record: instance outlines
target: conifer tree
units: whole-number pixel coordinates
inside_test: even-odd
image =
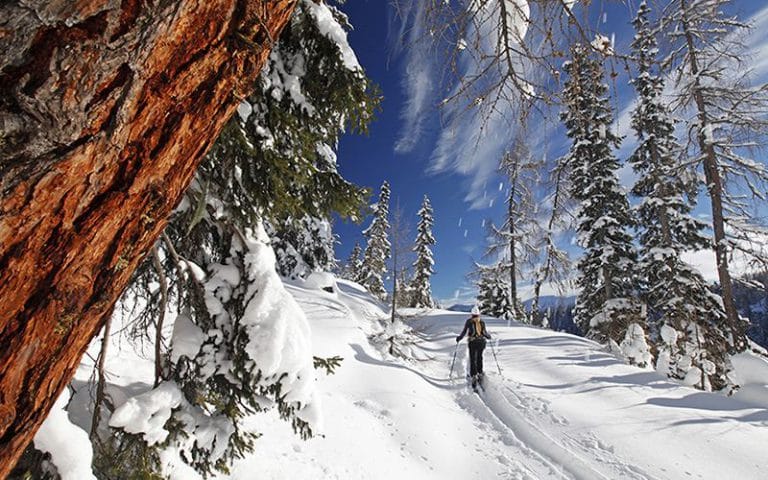
[[[362,249],[359,242],[356,242],[349,256],[342,269],[341,274],[342,278],[354,281],[358,278],[362,263],[361,257],[362,253]]]
[[[632,126],[637,135],[638,145],[628,160],[639,177],[631,192],[641,199],[637,211],[640,234],[639,270],[644,274],[645,292],[644,296],[649,308],[649,317],[656,321],[654,341],[659,357],[657,365],[662,373],[678,379],[694,378],[698,388],[722,388],[727,382],[727,373],[732,369],[727,356],[728,340],[723,328],[726,320],[721,299],[710,291],[700,273],[681,259],[682,252],[707,248],[710,240],[701,233],[705,225],[691,216],[697,190],[695,177],[679,164],[682,149],[674,137],[675,125],[662,98],[664,80],[659,74],[657,42],[649,21],[650,9],[643,0],[633,23],[636,32],[632,47],[638,73],[631,81],[639,97],[632,115]]]
[[[476,265],[476,273],[478,276],[478,281],[477,285],[478,289],[477,302],[482,314],[508,320],[514,317],[513,307],[509,297],[509,286],[506,273],[507,271],[502,264],[489,265],[491,266]]]
[[[435,304],[431,291],[430,277],[434,272],[434,261],[431,246],[435,245],[435,240],[431,230],[434,222],[433,215],[433,210],[427,196],[425,195],[420,209],[418,213],[419,221],[417,228],[418,232],[414,248],[417,256],[415,263],[413,264],[414,270],[414,275],[410,285],[410,303],[412,307],[421,308],[434,308]]]
[[[331,222],[324,218],[311,215],[305,215],[295,220],[292,216],[279,223],[280,230],[275,230],[270,222],[267,230],[277,257],[277,269],[281,276],[292,279],[305,278],[312,272],[333,270],[336,265],[334,246],[337,240],[337,236],[333,234]]]
[[[334,148],[343,129],[364,130],[379,100],[343,37],[339,37],[347,18],[328,4],[300,0],[291,20],[277,42],[251,96],[244,101],[207,156],[157,246],[159,262],[144,264],[124,298],[145,305],[133,327],[137,331],[148,330],[164,312],[159,310],[157,297],[165,294],[177,312],[170,354],[164,352],[159,360],[162,366],[157,388],[143,395],[175,399],[166,443],[179,451],[183,460],[205,475],[227,470],[228,463],[252,450],[255,433],[242,426],[243,417],[266,407],[266,398],[303,438],[311,434],[309,387],[314,378],[302,312],[282,287],[276,272],[297,274],[333,265],[332,234],[327,220],[332,212],[356,220],[367,192],[345,180],[336,169]],[[292,366],[271,360],[268,354],[285,346],[290,345],[277,357],[291,359],[289,351],[307,354]],[[269,225],[285,263],[278,267],[272,245],[262,226]],[[145,442],[141,436],[122,431],[111,436],[117,442]],[[157,444],[147,444],[150,467],[157,467]],[[164,293],[153,287],[160,276],[169,280]],[[266,301],[281,306],[261,312]],[[268,325],[282,325],[282,331],[271,330]],[[339,28],[328,30],[330,20]]]
[[[388,218],[390,193],[389,183],[385,181],[382,185],[378,202],[372,205],[373,217],[372,223],[363,233],[367,239],[367,243],[362,262],[358,282],[367,288],[369,292],[381,299],[385,299],[387,294],[382,277],[387,270],[387,263],[391,254],[391,245],[387,235],[390,227]]]
[[[619,163],[611,151],[619,144],[619,139],[612,131],[612,114],[607,96],[602,60],[593,57],[588,48],[578,44],[571,49],[572,60],[564,65],[570,79],[565,83],[564,98],[566,109],[562,116],[569,137],[573,142],[566,159],[571,169],[571,195],[579,204],[577,232],[578,241],[584,252],[578,263],[579,276],[577,282],[580,289],[574,314],[576,322],[586,336],[617,345],[624,339],[627,327],[638,316],[633,314],[633,273],[635,269],[636,254],[628,229],[632,223],[628,200],[616,177]]]

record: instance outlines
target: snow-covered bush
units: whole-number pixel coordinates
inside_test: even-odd
[[[334,275],[328,272],[314,272],[308,276],[304,284],[306,288],[323,290],[329,293],[336,293],[338,289]]]
[[[158,449],[160,459],[179,456],[201,473],[210,474],[216,469],[226,471],[226,465],[251,449],[256,433],[242,429],[241,420],[248,414],[275,407],[304,439],[312,434],[310,422],[318,416],[318,406],[313,396],[314,367],[309,340],[309,328],[303,312],[284,288],[275,270],[275,257],[263,228],[257,225],[256,229],[231,238],[230,256],[222,262],[207,265],[204,278],[195,279],[205,303],[189,306],[195,322],[185,313],[177,318],[171,343],[170,365],[171,379],[162,382],[153,390],[133,397],[116,409],[109,421],[110,426],[141,437],[147,445]],[[170,467],[161,461],[161,471]]]
[[[636,323],[631,323],[626,331],[626,335],[620,346],[622,354],[630,365],[636,365],[643,368],[650,367],[652,360],[652,356],[646,339],[646,335],[642,327]]]

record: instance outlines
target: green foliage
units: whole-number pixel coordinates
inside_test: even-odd
[[[57,480],[59,477],[55,467],[50,461],[50,454],[41,451],[35,448],[34,445],[29,445],[24,451],[21,457],[9,475],[8,480]]]
[[[100,480],[164,480],[163,476],[158,473],[160,469],[160,459],[156,449],[148,446],[141,436],[115,430],[108,439],[93,441],[94,453],[93,471]]]
[[[233,213],[251,221],[260,211],[267,220],[278,220],[305,215],[324,217],[335,211],[342,218],[359,219],[359,212],[367,200],[368,191],[349,183],[337,172],[333,150],[343,130],[367,134],[367,128],[380,104],[379,89],[359,70],[351,71],[344,67],[336,44],[321,34],[306,6],[300,2],[293,17],[270,56],[269,64],[259,79],[255,93],[246,99],[252,110],[245,120],[239,114],[233,117],[201,167],[199,177],[210,180],[218,198],[229,205],[239,205],[242,210]],[[290,82],[299,81],[300,94],[292,94]]]
[[[324,358],[315,356],[313,357],[314,365],[314,369],[324,369],[328,375],[330,375],[335,373],[336,368],[340,367],[343,358],[339,356],[328,357]]]
[[[391,256],[392,247],[389,238],[389,210],[390,190],[389,183],[385,181],[382,185],[378,202],[372,206],[374,217],[369,227],[362,233],[368,238],[357,282],[364,286],[374,295],[383,300],[387,294],[383,282],[382,275],[387,271],[387,262]]]
[[[701,368],[704,360],[714,362],[715,370],[708,382],[717,390],[728,383],[727,374],[731,367],[725,355],[728,349],[723,300],[712,293],[700,273],[681,258],[684,252],[709,248],[712,242],[703,234],[704,224],[691,215],[696,200],[697,180],[685,165],[691,163],[675,138],[675,124],[663,98],[664,82],[656,57],[657,43],[646,2],[642,2],[633,23],[636,33],[632,46],[637,72],[632,81],[637,94],[637,105],[632,114],[632,125],[639,141],[629,160],[639,177],[631,192],[641,200],[636,210],[639,224],[640,264],[644,277],[643,296],[649,307],[651,321],[652,342],[657,351],[666,355],[667,375],[684,380],[690,367]],[[658,334],[664,326],[675,330],[677,341],[669,346]]]
[[[626,195],[616,177],[620,165],[613,152],[621,140],[612,132],[612,113],[608,98],[608,89],[604,83],[604,70],[602,62],[587,46],[577,45],[572,48],[572,61],[566,63],[565,69],[569,76],[564,89],[564,101],[567,108],[562,117],[568,136],[573,142],[566,160],[571,172],[571,195],[579,204],[577,232],[579,245],[585,250],[578,263],[579,275],[577,282],[580,290],[575,311],[575,321],[585,335],[606,342],[610,339],[617,343],[621,342],[629,322],[622,314],[632,315],[634,307],[632,299],[634,294],[636,254],[629,231],[634,222]]]
[[[419,213],[418,233],[413,250],[417,253],[417,258],[413,265],[414,269],[413,281],[402,290],[410,292],[408,300],[405,304],[414,307],[434,308],[435,303],[432,297],[430,279],[434,271],[434,261],[431,248],[436,243],[432,231],[433,221],[433,211],[428,198],[425,194]]]
[[[167,423],[168,441],[185,447],[180,450],[184,461],[204,475],[227,471],[232,461],[250,452],[259,434],[242,429],[242,419],[265,408],[276,408],[281,418],[289,422],[301,439],[312,436],[311,426],[296,415],[303,405],[287,399],[283,386],[285,374],[265,377],[246,350],[252,338],[243,320],[250,300],[262,290],[261,279],[248,264],[252,254],[250,234],[263,222],[269,222],[276,245],[283,245],[286,252],[293,251],[312,269],[334,263],[330,230],[319,242],[311,227],[328,220],[332,214],[359,222],[369,192],[347,181],[337,171],[334,149],[343,130],[364,134],[380,102],[379,93],[362,70],[345,68],[338,45],[320,32],[307,2],[299,2],[292,18],[273,50],[252,95],[247,98],[204,159],[190,188],[169,223],[158,246],[162,273],[168,279],[170,303],[204,333],[203,345],[195,358],[181,357],[175,364],[166,359],[165,379],[175,381],[183,393],[184,402]],[[202,417],[231,424],[233,430],[222,456],[213,460],[210,450],[195,443],[178,413],[183,410],[195,412]],[[149,329],[159,315],[156,286],[160,273],[148,261],[139,269],[127,297],[141,300],[141,330]],[[132,447],[123,453],[127,472],[156,472],[156,447]],[[226,269],[240,282],[211,285],[217,269]],[[320,366],[332,372],[342,359],[331,356]],[[131,438],[142,445],[142,438],[118,431],[121,439]],[[113,472],[109,459],[100,458],[105,472]],[[192,265],[204,270],[206,279],[196,278]],[[340,22],[346,22],[341,13],[328,6]],[[211,312],[211,296],[222,303]],[[113,455],[110,450],[103,450],[98,457]]]
[[[514,315],[512,304],[509,294],[509,284],[501,277],[507,273],[504,268],[497,266],[490,267],[479,267],[479,274],[477,303],[482,314],[504,319],[512,319]]]

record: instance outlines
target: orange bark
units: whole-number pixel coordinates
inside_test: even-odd
[[[91,339],[97,335],[133,272],[165,226],[167,216],[180,199],[200,161],[257,76],[277,35],[289,18],[296,0],[52,0],[2,3],[0,16],[5,22],[0,28],[0,478],[5,478],[72,376]]]

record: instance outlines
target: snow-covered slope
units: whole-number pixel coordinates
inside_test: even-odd
[[[766,478],[764,447],[768,442],[768,410],[752,404],[675,385],[655,373],[624,365],[592,342],[565,334],[489,319],[501,373],[489,346],[484,355],[488,390],[477,395],[467,388],[464,378],[467,363],[465,343],[459,346],[453,379],[448,378],[455,341],[466,314],[446,311],[410,312],[406,323],[414,329],[409,360],[388,355],[385,345],[373,346],[368,338],[381,335],[383,311],[357,286],[341,282],[337,295],[296,286],[288,287],[311,321],[316,356],[343,355],[343,364],[336,374],[319,381],[325,419],[324,436],[303,443],[281,421],[256,417],[253,422],[264,435],[258,442],[255,454],[237,463],[230,478],[249,479],[258,471],[259,478],[420,479],[498,478],[531,479],[593,479]],[[767,368],[764,360],[751,356],[751,372]],[[758,393],[751,396],[761,402],[766,397]]]
[[[495,479],[766,479],[765,447],[768,443],[768,361],[747,353],[734,359],[745,386],[733,399],[680,386],[652,372],[627,366],[590,341],[575,336],[486,318],[495,349],[485,351],[486,391],[476,394],[466,386],[467,351],[465,342],[456,347],[455,338],[468,314],[448,311],[406,311],[405,325],[392,329],[381,306],[356,284],[339,281],[335,294],[321,289],[333,280],[290,283],[287,288],[305,312],[312,328],[313,355],[328,357],[338,355],[345,358],[334,376],[319,372],[318,395],[322,400],[323,435],[304,442],[275,413],[252,416],[249,426],[261,434],[253,454],[236,462],[228,478],[235,479]],[[118,406],[131,394],[149,389],[152,376],[151,347],[144,358],[128,345],[113,342],[107,362],[110,395]],[[85,358],[74,383],[76,395],[69,408],[69,419],[87,430],[90,422],[87,384],[90,378],[89,358]],[[187,480],[200,478],[187,466],[178,466],[172,478]],[[404,356],[390,356],[387,341],[393,330],[397,335],[397,348]],[[453,378],[448,377],[454,350],[457,354]]]

